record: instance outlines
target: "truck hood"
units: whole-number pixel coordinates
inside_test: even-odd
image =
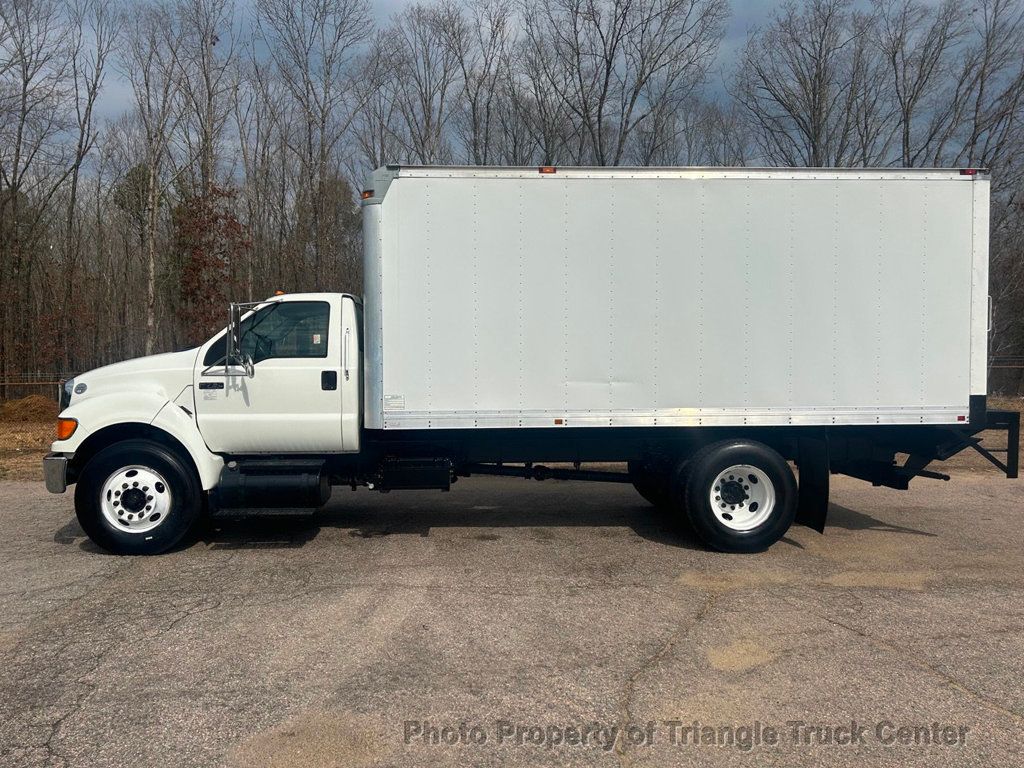
[[[120,393],[139,392],[158,395],[165,400],[173,400],[187,387],[192,384],[193,374],[199,347],[183,351],[147,356],[117,363],[92,370],[74,377],[70,404],[74,405],[93,397]]]

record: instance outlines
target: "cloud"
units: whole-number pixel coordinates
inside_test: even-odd
[[[721,71],[727,69],[745,42],[750,32],[768,21],[772,12],[782,4],[779,0],[730,0],[731,12],[719,56],[719,62],[715,69]],[[120,73],[111,68],[97,104],[97,114],[106,119],[115,119],[131,108],[132,93],[129,85]],[[410,0],[371,0],[374,22],[379,26],[385,26],[393,15],[411,4]],[[244,24],[248,24],[255,7],[255,0],[237,0],[236,9]]]

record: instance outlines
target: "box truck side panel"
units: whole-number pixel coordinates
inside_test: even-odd
[[[545,290],[542,284],[527,285],[523,261],[525,244],[520,241],[525,212],[524,189],[519,185],[502,184],[499,180],[489,180],[474,198],[471,218],[488,217],[493,223],[491,230],[494,240],[513,244],[503,258],[494,260],[487,246],[477,250],[470,266],[474,296],[470,325],[472,333],[473,381],[459,386],[460,390],[467,384],[474,387],[472,397],[480,410],[521,409],[522,391],[526,381],[524,371],[527,355],[520,330],[528,319],[525,313],[524,293]],[[441,355],[456,371],[462,367],[456,359],[467,351],[455,348],[442,350]],[[500,365],[494,363],[492,347],[496,343],[505,348]],[[548,351],[540,348],[537,353],[545,368],[555,367],[556,360],[543,358]],[[488,280],[504,290],[488,290],[480,284]],[[455,305],[453,323],[466,323]],[[532,247],[543,248],[543,243],[535,243]],[[556,300],[553,294],[548,300]]]
[[[516,221],[517,230],[509,240],[494,245],[494,258],[506,260],[516,265],[518,279],[510,284],[519,288],[515,293],[516,313],[508,318],[504,330],[497,335],[486,340],[486,362],[493,387],[486,400],[487,412],[500,412],[509,406],[502,403],[515,402],[514,408],[523,413],[535,403],[547,397],[564,406],[565,390],[564,374],[567,343],[560,333],[566,312],[567,286],[565,219],[568,202],[558,188],[541,185],[515,185],[520,191]],[[511,288],[497,284],[494,288],[498,293]],[[507,185],[507,181],[498,179],[492,183]],[[509,423],[514,426],[520,423],[517,418]]]
[[[836,303],[834,278],[836,274],[837,236],[833,223],[839,201],[835,181],[804,180],[801,184],[787,183],[780,193],[770,180],[758,181],[750,218],[753,259],[761,266],[762,284],[752,280],[751,371],[771,369],[773,365],[784,366],[785,379],[777,387],[758,375],[752,377],[752,397],[766,402],[773,407],[785,407],[791,403],[826,403],[834,406],[833,357],[835,326],[832,322],[808,322],[808,318],[830,318]],[[819,286],[815,291],[801,291],[801,285]],[[780,340],[785,349],[780,354]]]
[[[955,173],[752,172],[663,175],[633,171],[539,175],[491,171],[461,172],[399,172],[381,205],[381,247],[366,257],[381,264],[379,401],[367,401],[367,426],[388,429],[569,426],[952,423],[967,415],[972,385],[972,330],[984,291],[977,268],[978,184]]]
[[[654,233],[646,247],[632,246],[621,261],[623,270],[637,275],[637,279],[625,285],[616,304],[616,325],[624,331],[623,348],[630,375],[640,378],[646,375],[650,384],[650,405],[655,413],[696,407],[696,402],[681,403],[672,377],[684,377],[700,398],[705,397],[704,371],[697,361],[705,351],[704,316],[717,300],[714,289],[709,285],[704,231],[694,227],[690,216],[680,215],[680,211],[692,211],[699,217],[705,203],[705,188],[698,184],[638,185],[646,194],[627,197],[641,201],[637,207],[650,215],[649,231]],[[630,317],[636,311],[641,319],[634,323]],[[636,211],[628,213],[630,217],[639,215]]]

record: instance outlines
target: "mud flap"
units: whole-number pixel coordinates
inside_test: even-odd
[[[798,442],[799,494],[795,522],[823,533],[828,512],[830,467],[827,435],[823,433],[799,437]]]

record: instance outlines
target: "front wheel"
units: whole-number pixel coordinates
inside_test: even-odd
[[[735,439],[712,444],[704,448],[675,474],[673,486],[674,501],[683,507],[695,531],[705,543],[717,550],[734,553],[762,552],[780,539],[790,527],[795,517],[797,494],[796,480],[784,458],[766,445],[751,440]]]
[[[141,555],[162,553],[184,538],[198,521],[202,507],[202,490],[195,471],[166,446],[147,440],[128,440],[108,446],[90,459],[79,477],[75,493],[76,514],[80,524],[92,541],[112,553]]]

